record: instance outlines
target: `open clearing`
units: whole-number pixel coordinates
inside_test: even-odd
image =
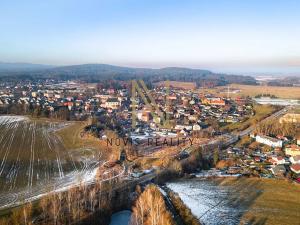
[[[104,152],[104,147],[106,142],[87,134],[83,134],[84,127],[87,125],[87,122],[73,122],[72,124],[56,131],[56,134],[63,140],[63,144],[66,149],[75,149],[90,148],[98,150],[102,155],[106,152]]]
[[[71,185],[76,180],[84,179],[88,174],[93,173],[99,162],[99,151],[95,151],[91,146],[86,146],[84,141],[80,146],[71,148],[69,143],[65,144],[61,136],[57,135],[56,132],[65,130],[69,131],[68,126],[72,127],[74,132],[78,132],[81,126],[77,129],[68,123],[62,122],[50,122],[35,120],[31,120],[26,117],[18,116],[0,116],[0,208],[15,201],[20,201],[20,198],[26,199],[30,196],[34,196],[58,188],[63,188],[67,185]],[[73,136],[74,140],[78,138]]]
[[[245,97],[247,96],[254,97],[258,95],[265,94],[274,95],[279,98],[290,99],[300,99],[300,87],[289,87],[267,86],[261,86],[249,85],[231,84],[230,86],[229,84],[230,97]],[[221,86],[223,87],[219,87],[208,89],[199,89],[199,92],[204,93],[208,93],[217,94],[226,97],[227,95],[227,86]],[[231,92],[234,90],[240,90],[240,92],[234,93]]]

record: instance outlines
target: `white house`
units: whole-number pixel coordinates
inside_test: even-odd
[[[118,98],[108,98],[106,102],[105,103],[105,108],[117,109],[118,108],[121,106],[120,101],[119,102]]]
[[[190,131],[191,130],[194,128],[190,125],[177,125],[173,128],[176,130],[181,130],[185,129]]]
[[[286,146],[285,149],[285,154],[289,156],[295,156],[299,155],[300,157],[300,147],[296,145],[288,145],[290,146]]]
[[[294,173],[299,174],[300,174],[300,164],[294,164],[290,166],[290,168]]]
[[[293,164],[300,164],[300,155],[296,156],[293,156],[289,158],[290,162]]]
[[[285,164],[285,159],[283,157],[279,156],[276,156],[272,157],[269,161],[274,165],[278,165]]]
[[[198,131],[201,130],[201,126],[197,124],[194,124],[192,127],[193,132],[194,131]]]
[[[256,135],[255,138],[257,142],[273,147],[280,147],[280,149],[283,145],[283,141],[278,139],[263,135]]]

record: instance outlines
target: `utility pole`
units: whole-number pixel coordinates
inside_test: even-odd
[[[230,88],[228,84],[227,89],[227,98],[229,101],[229,94]]]

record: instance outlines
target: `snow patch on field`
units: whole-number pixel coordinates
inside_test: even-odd
[[[169,183],[167,185],[171,190],[179,194],[180,197],[186,205],[190,208],[192,212],[203,224],[208,225],[217,225],[222,224],[231,225],[235,225],[239,224],[239,220],[244,211],[243,207],[237,207],[233,206],[230,202],[229,195],[232,190],[231,190],[229,186],[222,186],[208,180],[201,180],[198,179],[194,180],[188,180]]]
[[[29,120],[27,117],[23,116],[11,116],[1,115],[0,118],[0,124],[9,123],[18,122],[22,121]]]
[[[96,155],[95,151],[88,149],[81,149],[77,151],[67,151],[65,150],[62,140],[52,132],[67,125],[67,123],[48,122],[40,121],[42,122],[32,121],[28,117],[21,116],[0,116],[0,208],[16,205],[23,201],[29,201],[40,197],[47,193],[66,189],[81,183],[88,183],[94,180],[99,163],[99,159]],[[84,152],[88,150],[91,153],[87,156]]]

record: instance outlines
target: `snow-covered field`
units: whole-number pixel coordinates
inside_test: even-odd
[[[63,145],[62,140],[52,132],[60,128],[65,125],[62,123],[51,123],[32,121],[25,117],[19,116],[0,116],[0,209],[24,201],[37,198],[48,192],[62,190],[82,182],[89,182],[94,179],[99,163],[98,158],[93,151],[89,149],[71,150],[66,150]]]
[[[235,225],[240,224],[240,218],[245,210],[242,206],[236,207],[236,204],[233,204],[231,196],[235,189],[230,186],[223,186],[209,180],[205,179],[194,179],[190,180],[181,180],[176,182],[168,183],[166,186],[175,192],[177,192],[186,205],[190,208],[192,212],[203,224],[208,225]]]

